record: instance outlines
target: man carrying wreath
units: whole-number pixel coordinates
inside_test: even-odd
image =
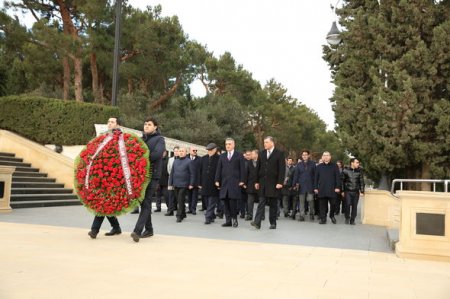
[[[89,236],[94,240],[99,232],[99,231],[105,217],[106,216],[100,216],[96,215],[92,224],[91,229],[88,233]],[[107,216],[107,218],[110,223],[112,227],[111,231],[104,234],[107,236],[110,236],[117,235],[121,234],[121,229],[117,217],[113,216]],[[107,123],[108,131],[111,132],[118,130],[120,131],[121,122],[119,118],[117,117],[113,117],[109,118]]]
[[[144,133],[143,138],[150,152],[149,158],[151,165],[151,176],[150,181],[146,189],[144,199],[141,204],[140,213],[133,232],[131,234],[133,241],[138,242],[140,238],[144,238],[153,236],[153,228],[151,219],[152,197],[155,192],[161,176],[162,158],[166,147],[164,138],[160,134],[158,127],[158,123],[156,119],[151,116],[144,121]],[[145,226],[145,230],[142,234],[142,232]]]

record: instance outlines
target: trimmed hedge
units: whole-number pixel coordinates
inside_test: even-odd
[[[95,136],[95,131],[94,124],[99,124],[106,123],[109,117],[120,115],[117,107],[95,104],[32,96],[22,96],[14,96],[0,97],[0,128],[8,130],[16,133],[41,144],[76,145],[82,145],[86,143]]]

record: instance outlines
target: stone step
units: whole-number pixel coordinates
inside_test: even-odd
[[[23,159],[14,157],[4,157],[0,156],[0,163],[4,161],[7,162],[23,162]]]
[[[31,194],[35,195],[46,194],[72,194],[72,189],[62,188],[11,188],[11,196],[21,194]]]
[[[11,204],[16,202],[29,201],[44,201],[63,200],[70,200],[75,199],[79,200],[77,196],[73,194],[11,194]]]
[[[11,205],[10,203],[12,209],[25,208],[49,207],[58,206],[68,206],[81,205],[81,202],[77,199],[62,199],[60,200],[41,200],[31,201],[11,202]]]
[[[15,166],[17,170],[18,167],[27,167],[27,168],[31,167],[31,163],[27,163],[14,161],[1,161],[0,159],[0,165],[7,166]]]
[[[13,174],[13,180],[17,177],[47,177],[47,174],[38,172],[26,172],[18,171],[16,170]]]
[[[19,176],[15,176],[12,180],[13,183],[18,182],[16,183],[26,182],[24,183],[28,182],[32,183],[33,182],[52,183],[56,182],[56,179],[44,177],[32,177],[22,176],[24,177]]]
[[[15,154],[13,153],[0,152],[0,157],[15,157]]]
[[[19,182],[13,181],[12,184],[12,188],[64,188],[64,184],[62,184],[51,182],[31,182],[27,181],[23,182]]]
[[[25,172],[39,172],[39,169],[38,168],[28,167],[24,167],[20,166],[15,168],[16,171]]]

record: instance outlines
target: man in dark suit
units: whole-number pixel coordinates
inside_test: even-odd
[[[261,221],[265,213],[265,206],[267,201],[269,204],[269,213],[270,229],[276,229],[277,207],[278,198],[280,195],[285,177],[285,156],[283,152],[275,148],[273,137],[268,136],[264,138],[264,149],[260,154],[258,160],[257,179],[256,177],[255,189],[259,190],[259,202],[255,218],[255,220],[250,224],[260,230]]]
[[[245,174],[245,170],[244,159],[241,153],[235,151],[235,141],[231,138],[226,138],[225,143],[226,150],[220,157],[218,163],[215,179],[215,184],[220,190],[220,199],[224,201],[224,206],[226,221],[222,226],[226,227],[231,226],[236,227],[238,226],[237,215],[237,202],[241,197],[241,187],[243,186],[246,179]]]
[[[331,154],[327,151],[323,153],[322,158],[323,163],[318,165],[315,172],[314,191],[318,195],[319,201],[319,212],[320,224],[326,224],[326,218],[327,214],[328,202],[330,203],[330,211],[329,215],[333,223],[336,224],[335,213],[335,209],[336,193],[340,193],[341,182],[339,170],[336,164],[331,162]]]
[[[200,157],[197,154],[197,149],[192,147],[190,149],[190,153],[188,158],[191,160],[191,166],[194,173],[194,184],[192,185],[192,189],[189,189],[187,193],[188,195],[188,209],[187,213],[190,214],[196,215],[197,204],[198,200],[198,192],[199,194],[198,185],[198,169],[200,161]]]
[[[255,187],[257,172],[258,161],[259,151],[254,149],[251,153],[251,159],[247,165],[247,179],[246,183],[247,203],[247,215],[245,220],[253,220],[254,203],[257,198],[258,189],[256,191]]]
[[[206,147],[208,154],[200,158],[199,171],[198,175],[199,179],[199,189],[201,193],[202,197],[205,197],[207,201],[207,210],[205,216],[205,224],[209,224],[213,222],[216,218],[215,211],[219,198],[219,191],[215,184],[215,177],[219,156],[217,153],[217,145],[214,143],[209,143]]]

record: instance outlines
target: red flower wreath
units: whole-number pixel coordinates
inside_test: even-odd
[[[75,188],[78,196],[83,205],[89,210],[97,215],[104,216],[120,215],[131,211],[143,201],[145,191],[150,179],[150,171],[149,151],[144,141],[136,135],[128,133],[122,133],[119,129],[112,133],[99,136],[90,141],[87,145],[81,152],[75,161]],[[120,145],[121,135],[123,136],[124,149],[120,155]],[[125,164],[125,169],[121,166]]]

